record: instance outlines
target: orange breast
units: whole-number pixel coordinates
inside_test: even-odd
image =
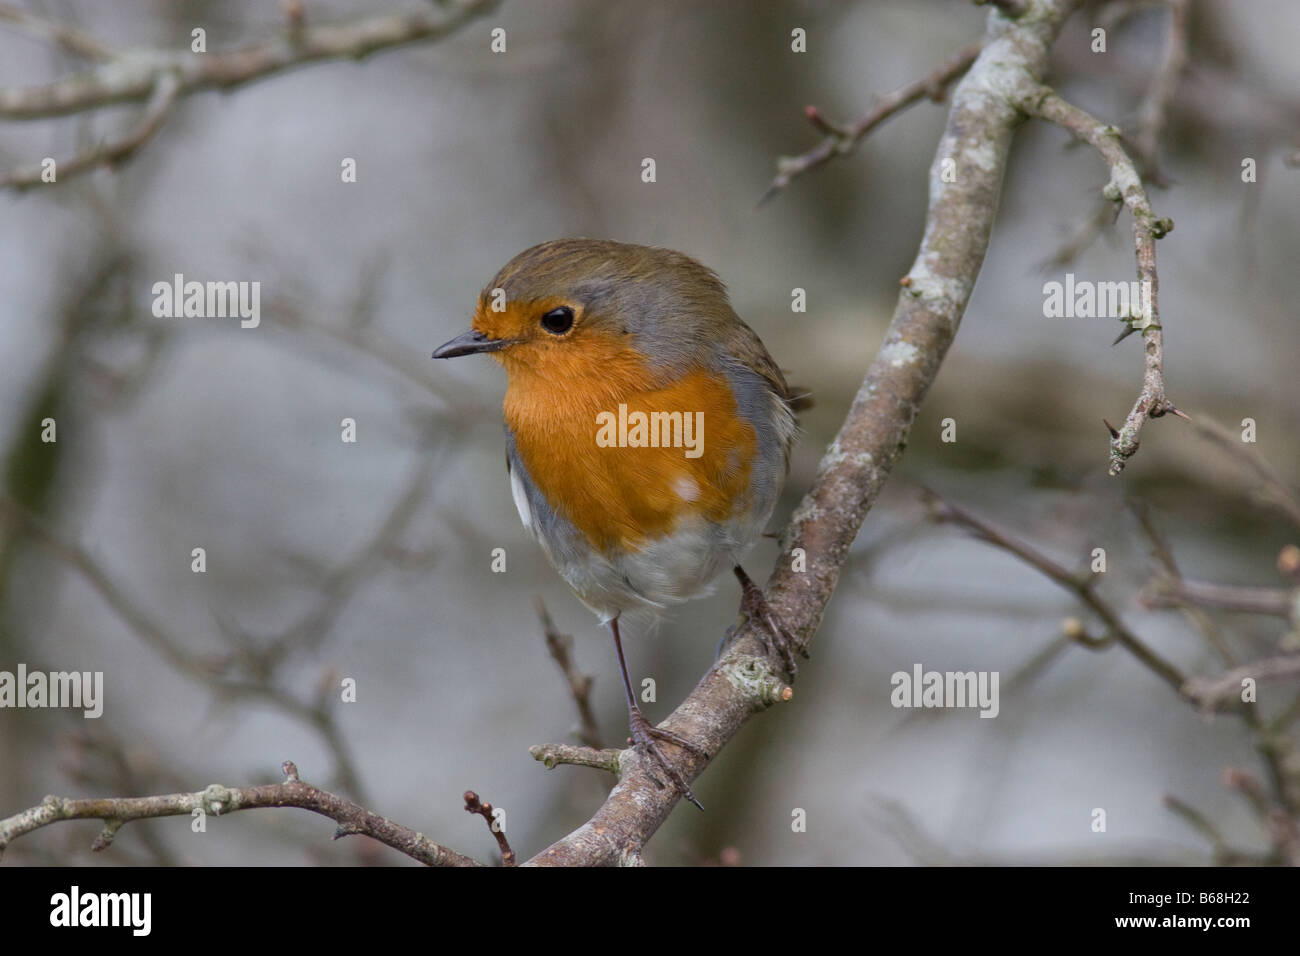
[[[531,477],[552,507],[574,524],[599,551],[636,550],[646,541],[672,532],[684,517],[699,516],[718,523],[747,508],[751,466],[756,452],[756,434],[740,416],[726,377],[702,368],[662,388],[645,388],[649,375],[638,355],[613,341],[575,355],[560,368],[552,363],[545,376],[506,361],[510,378],[504,405],[505,419],[515,437],[516,449]],[[699,448],[663,444],[673,439],[694,441]],[[633,447],[638,442],[659,438],[660,447]],[[638,431],[640,421],[650,425]]]

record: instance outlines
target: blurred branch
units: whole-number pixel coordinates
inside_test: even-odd
[[[327,704],[334,699],[332,695],[320,694],[311,702],[301,700],[276,685],[270,673],[258,673],[249,678],[228,675],[229,661],[189,651],[178,637],[172,634],[128,595],[99,562],[81,547],[62,540],[33,516],[5,496],[0,495],[0,524],[7,525],[15,533],[27,534],[83,577],[126,625],[151,649],[180,674],[206,685],[217,697],[259,700],[315,728],[329,747],[336,761],[338,777],[344,787],[356,795],[362,794],[362,784],[336,719],[334,709]]]
[[[1262,858],[1257,854],[1236,850],[1229,846],[1226,840],[1206,815],[1190,804],[1171,794],[1167,794],[1163,799],[1166,807],[1184,820],[1211,844],[1213,853],[1212,864],[1216,866],[1247,865],[1266,865],[1279,861]]]
[[[1172,220],[1156,218],[1136,167],[1124,148],[1117,128],[1103,123],[1064,100],[1050,87],[1040,85],[1022,93],[1017,101],[1024,113],[1056,123],[1096,149],[1110,168],[1110,179],[1102,193],[1109,201],[1125,204],[1133,218],[1138,278],[1142,284],[1145,305],[1140,314],[1129,316],[1128,329],[1117,342],[1130,332],[1139,330],[1143,333],[1145,365],[1142,389],[1123,426],[1117,430],[1106,423],[1111,433],[1109,474],[1118,475],[1138,449],[1140,432],[1148,417],[1157,418],[1170,413],[1186,418],[1166,397],[1163,376],[1163,344],[1158,305],[1155,241],[1173,229]]]
[[[55,173],[66,178],[103,166],[113,166],[124,162],[149,141],[161,127],[167,115],[177,99],[180,87],[174,74],[166,73],[160,76],[148,104],[136,124],[125,136],[82,151],[66,159],[55,161]],[[38,163],[16,169],[0,177],[0,189],[12,188],[19,191],[43,184],[43,166]]]
[[[1261,498],[1284,513],[1294,526],[1300,528],[1300,499],[1279,475],[1253,444],[1242,441],[1240,435],[1203,416],[1198,416],[1194,423],[1196,430],[1204,437],[1211,440],[1230,453],[1232,459],[1245,465],[1255,475],[1260,485],[1259,493]]]
[[[344,59],[360,60],[372,54],[411,44],[439,40],[498,7],[501,0],[458,0],[440,6],[445,13],[428,10],[397,12],[341,24],[307,25],[291,9],[283,36],[233,50],[205,53],[146,50],[114,51],[75,31],[8,7],[0,7],[0,23],[6,22],[101,62],[96,68],[39,86],[0,89],[0,119],[33,120],[94,111],[116,104],[145,102],[149,104],[130,134],[112,143],[92,149],[58,165],[58,172],[64,179],[101,165],[121,163],[149,141],[179,99],[203,90],[230,90],[294,68],[317,62]],[[39,166],[22,168],[0,179],[0,188],[24,189],[41,183]]]
[[[1262,587],[1226,585],[1200,581],[1155,579],[1144,588],[1140,599],[1145,606],[1159,608],[1192,606],[1279,617],[1289,619],[1293,606],[1292,594],[1282,589]]]
[[[1152,546],[1152,553],[1163,569],[1167,580],[1182,582],[1183,576],[1171,549],[1157,526],[1150,509],[1144,502],[1130,502],[1130,509],[1139,523],[1140,528]],[[1181,605],[1180,610],[1201,632],[1226,665],[1235,663],[1233,654],[1223,639],[1222,633],[1212,617],[1202,609],[1189,605]],[[1139,604],[1143,597],[1139,594]]]
[[[594,679],[579,670],[572,656],[573,636],[558,632],[542,600],[539,596],[535,601],[535,606],[542,625],[548,650],[562,672],[579,713],[580,725],[575,735],[583,745],[597,751],[601,744],[599,731],[590,699],[591,687]]]
[[[191,816],[196,810],[215,816],[250,809],[292,807],[308,810],[334,820],[338,825],[334,839],[349,835],[366,835],[430,866],[481,866],[476,860],[428,840],[423,834],[384,818],[352,802],[299,780],[297,769],[292,762],[284,762],[284,783],[237,788],[214,784],[199,792],[167,794],[143,797],[72,799],[49,796],[41,804],[0,821],[0,857],[14,839],[62,820],[101,819],[105,825],[92,844],[92,851],[108,849],[122,825],[136,820],[173,816]]]
[[[1012,554],[1073,594],[1103,622],[1107,630],[1102,639],[1091,639],[1080,642],[1094,646],[1105,646],[1111,637],[1137,658],[1143,665],[1176,691],[1180,690],[1186,679],[1177,668],[1147,646],[1123,621],[1118,612],[1096,594],[1097,576],[1089,572],[1073,572],[1028,545],[1000,531],[966,511],[944,501],[935,493],[927,490],[923,493],[935,520],[964,527],[978,538]],[[1078,640],[1073,628],[1067,628],[1067,635]]]
[[[1097,576],[1087,572],[1074,573],[1029,546],[1001,532],[965,511],[945,502],[932,492],[925,491],[935,519],[965,527],[981,539],[1014,555],[1063,587],[1071,591],[1097,615],[1108,629],[1101,639],[1089,637],[1078,621],[1067,621],[1064,630],[1070,638],[1094,650],[1101,650],[1113,639],[1124,647],[1184,698],[1210,708],[1226,703],[1225,690],[1230,680],[1235,681],[1234,689],[1239,690],[1241,677],[1255,677],[1260,680],[1283,679],[1292,675],[1288,658],[1258,662],[1216,679],[1188,678],[1143,643],[1110,605],[1100,599],[1095,592]],[[1254,735],[1278,803],[1289,812],[1294,812],[1298,800],[1293,795],[1286,758],[1290,744],[1265,723],[1254,705],[1243,703],[1231,711],[1240,717]],[[1156,536],[1158,557],[1177,574],[1176,566],[1161,539]],[[1300,654],[1293,658],[1300,669]]]
[[[1160,186],[1167,184],[1158,163],[1158,149],[1172,103],[1188,62],[1188,0],[1164,0],[1170,17],[1160,61],[1139,110],[1138,129],[1133,141],[1134,153],[1144,172],[1153,184]]]
[[[875,127],[924,98],[941,103],[946,88],[969,69],[981,50],[982,41],[969,45],[922,78],[877,98],[869,111],[848,127],[841,127],[828,121],[815,106],[808,106],[805,111],[809,121],[826,136],[820,144],[804,154],[794,157],[780,157],[777,162],[778,174],[759,201],[760,206],[788,186],[793,179],[838,157],[849,154]]]
[[[120,57],[120,53],[104,45],[97,40],[73,28],[45,19],[27,11],[6,5],[0,5],[0,23],[10,23],[22,31],[46,41],[51,42],[68,52],[92,60],[108,61]]]
[[[1204,710],[1211,711],[1222,709],[1224,704],[1239,699],[1242,689],[1242,681],[1249,679],[1259,683],[1300,678],[1300,653],[1260,660],[1212,678],[1196,677],[1188,679],[1183,688],[1184,694],[1199,703]]]
[[[1118,204],[1103,199],[1090,214],[1075,226],[1072,233],[1057,249],[1053,254],[1041,263],[1041,268],[1047,269],[1060,268],[1071,263],[1090,247],[1101,233],[1117,221],[1120,208]]]

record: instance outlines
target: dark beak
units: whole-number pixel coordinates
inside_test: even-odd
[[[513,344],[512,340],[506,339],[490,339],[482,332],[475,330],[470,330],[449,341],[436,349],[432,354],[432,358],[450,358],[473,354],[497,351]]]

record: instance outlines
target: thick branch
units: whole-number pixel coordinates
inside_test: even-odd
[[[906,279],[891,325],[837,436],[822,460],[815,482],[786,529],[784,552],[767,587],[767,601],[793,635],[807,643],[816,631],[858,530],[901,454],[909,430],[955,334],[985,254],[996,213],[1003,171],[1012,135],[1021,117],[1014,101],[1036,87],[1045,70],[1050,44],[1080,0],[1036,0],[1027,14],[1015,22],[991,12],[986,40],[980,56],[954,91],[947,126],[931,169],[929,210],[924,241]],[[784,697],[785,682],[761,653],[760,643],[747,623],[729,649],[663,725],[716,755],[752,715]],[[634,753],[624,754],[620,781],[590,821],[530,860],[534,864],[613,864],[637,862],[640,849],[667,817],[680,795],[650,782]],[[670,749],[670,758],[688,780],[696,778],[708,761]],[[806,554],[806,571],[793,571],[790,553],[797,547]],[[950,159],[959,171],[955,182],[945,182],[944,169]]]

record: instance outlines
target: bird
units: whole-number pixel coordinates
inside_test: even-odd
[[[715,577],[730,565],[742,588],[741,614],[757,622],[768,654],[775,654],[792,679],[804,648],[775,616],[739,561],[771,519],[789,469],[791,451],[799,432],[795,412],[803,405],[755,332],[736,315],[718,274],[679,251],[602,239],[564,238],[533,245],[507,262],[480,292],[469,330],[434,350],[434,359],[486,354],[503,365],[508,380],[503,404],[507,468],[513,500],[523,525],[577,596],[611,630],[629,710],[630,742],[693,804],[703,810],[681,773],[670,764],[659,744],[671,744],[708,759],[705,749],[682,736],[654,725],[642,714],[630,682],[620,631],[623,615],[662,618],[669,609],[708,592]]]

